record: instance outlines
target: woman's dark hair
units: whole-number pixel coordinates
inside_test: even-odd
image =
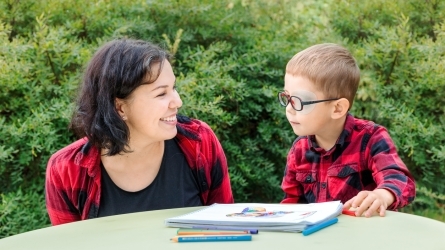
[[[165,60],[170,60],[170,56],[167,52],[155,45],[145,41],[128,39],[118,39],[107,43],[100,48],[94,55],[87,66],[84,73],[82,85],[79,92],[73,116],[71,120],[70,128],[75,132],[78,137],[82,137],[86,136],[91,144],[99,148],[107,149],[107,155],[111,156],[124,152],[128,152],[129,129],[115,108],[115,98],[126,99],[139,85],[153,83],[158,78]],[[152,66],[157,64],[161,65],[156,72],[153,72]]]

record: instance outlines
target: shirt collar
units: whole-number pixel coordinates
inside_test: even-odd
[[[355,125],[355,121],[354,116],[349,113],[348,112],[345,123],[344,128],[337,141],[336,144],[342,147],[344,146],[345,142],[350,142],[351,138],[350,135],[351,135]]]
[[[83,145],[82,146],[80,151],[76,154],[75,158],[75,162],[78,166],[87,168],[87,170],[89,175],[94,177],[96,175],[100,165],[99,166],[100,160],[100,151],[94,146],[89,142],[87,138],[83,138],[85,144]]]

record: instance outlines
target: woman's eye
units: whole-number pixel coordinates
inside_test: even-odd
[[[165,96],[167,94],[164,92],[158,95],[156,96],[158,97]]]

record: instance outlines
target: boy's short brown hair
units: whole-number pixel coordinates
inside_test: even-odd
[[[325,94],[325,98],[347,98],[351,107],[357,90],[360,79],[360,71],[354,58],[349,51],[340,45],[329,43],[325,43],[309,47],[293,56],[286,66],[286,73],[295,76],[305,77],[315,84],[316,88],[323,92]]]

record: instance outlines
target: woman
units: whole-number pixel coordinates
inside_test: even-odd
[[[178,109],[183,105],[175,86],[175,78],[167,53],[155,45],[139,40],[122,39],[109,42],[96,52],[86,69],[75,112],[71,122],[71,127],[81,139],[60,150],[51,157],[48,163],[46,175],[46,204],[51,223],[55,225],[86,219],[133,212],[182,207],[207,205],[215,203],[233,203],[233,199],[225,155],[217,138],[209,126],[201,121],[178,115]]]

